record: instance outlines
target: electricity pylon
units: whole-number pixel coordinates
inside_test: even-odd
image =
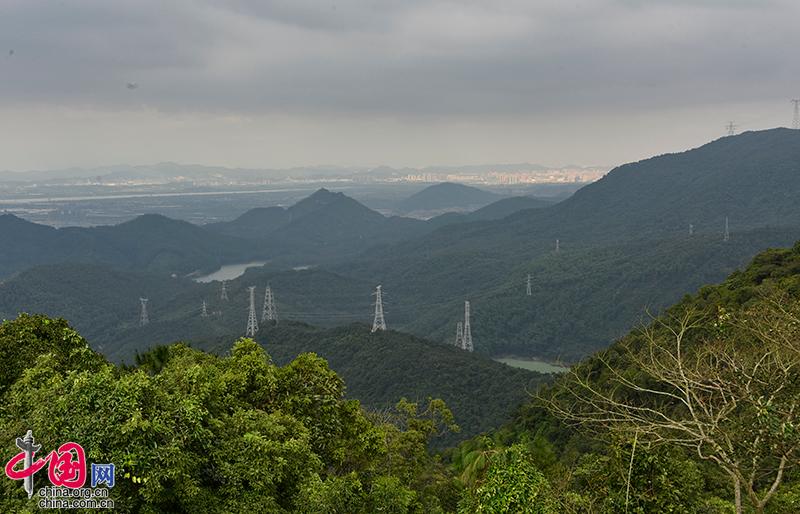
[[[726,215],[725,221],[725,225],[724,236],[723,240],[726,242],[730,240],[729,223],[728,217]]]
[[[458,348],[462,348],[463,344],[463,324],[460,320],[457,324],[457,329],[456,333],[455,346]]]
[[[532,296],[532,289],[531,278],[531,274],[528,274],[527,277],[527,283],[526,292],[527,296]]]
[[[226,282],[222,280],[221,287],[221,294],[220,298],[224,301],[228,301],[228,296],[226,286]]]
[[[386,330],[386,326],[383,309],[381,285],[376,286],[376,292],[374,293],[376,297],[374,319],[372,328],[371,332],[375,332],[379,330],[384,331]]]
[[[256,316],[255,303],[255,286],[248,287],[250,298],[249,310],[248,319],[246,333],[246,337],[254,337],[258,329],[258,324]]]
[[[271,321],[277,323],[277,311],[273,294],[270,286],[267,285],[265,292],[264,302],[261,319],[262,323],[267,321]]]
[[[144,326],[149,324],[149,318],[147,309],[147,305],[148,299],[146,298],[140,298],[141,309],[140,312],[140,318],[139,322],[140,326]]]
[[[462,344],[462,348],[467,351],[471,352],[474,350],[472,338],[471,334],[470,315],[470,302],[465,300],[465,315],[463,340]]]
[[[790,101],[794,104],[794,113],[792,129],[800,130],[800,99],[794,99]]]
[[[209,316],[207,309],[207,304],[205,300],[203,300],[202,305],[201,317],[204,318],[208,318]]]

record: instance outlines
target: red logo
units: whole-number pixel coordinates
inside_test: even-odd
[[[48,476],[51,483],[55,486],[62,486],[75,489],[83,486],[86,480],[86,467],[85,454],[81,445],[73,442],[69,442],[61,445],[58,449],[54,450],[45,457],[34,461],[35,452],[30,452],[30,465],[25,465],[27,451],[22,451],[12,458],[5,466],[5,471],[8,477],[14,480],[23,480],[34,475],[45,465],[49,463]],[[19,462],[23,462],[23,468],[19,470],[15,469]]]

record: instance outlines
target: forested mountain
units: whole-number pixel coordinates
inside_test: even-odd
[[[469,213],[449,212],[427,220],[428,224],[434,226],[442,226],[457,223],[461,223],[475,221],[485,221],[501,219],[522,210],[548,207],[560,201],[560,199],[542,198],[526,196],[519,196],[501,199],[474,211]]]
[[[227,226],[234,233],[278,223],[265,239],[248,242],[273,261],[265,269],[255,270],[230,284],[235,290],[271,282],[291,319],[328,326],[370,318],[370,292],[380,283],[386,293],[388,326],[444,342],[452,339],[466,299],[472,302],[472,328],[477,352],[494,354],[516,354],[574,361],[605,345],[637,323],[646,309],[658,311],[704,283],[718,281],[765,248],[790,244],[800,236],[800,214],[791,194],[800,184],[798,131],[779,129],[724,138],[694,150],[622,166],[567,200],[546,208],[522,210],[498,220],[453,224],[414,238],[416,231],[428,232],[436,222],[384,217],[342,194],[322,190],[288,209],[253,212]],[[57,253],[42,243],[59,234],[75,233],[76,260],[94,246],[90,234],[103,234],[105,244],[93,261],[132,268],[169,271],[173,259],[185,254],[189,262],[200,262],[225,238],[218,255],[229,255],[242,248],[242,240],[224,233],[207,237],[208,230],[152,216],[114,227],[57,230],[29,224],[11,216],[4,218],[7,233],[17,235],[21,243],[3,254],[5,260],[28,265],[39,262],[19,250],[36,247],[42,261],[51,263]],[[152,298],[153,306],[171,297],[176,305],[163,311],[164,319],[181,319],[199,310],[202,299],[213,300],[212,286],[191,286],[176,296]],[[134,318],[137,298],[146,294],[132,291],[124,299],[128,315],[107,326],[87,327],[79,317],[74,322],[91,337],[106,335]],[[7,299],[2,312],[12,315],[32,305],[53,314],[50,302],[15,303]],[[284,271],[288,267],[308,264],[322,266],[308,273]],[[697,220],[690,235],[689,222],[720,212],[713,224]],[[45,284],[26,294],[36,296],[58,287]],[[723,241],[725,215],[730,219],[730,241]],[[525,295],[525,281],[531,274],[532,296]],[[246,306],[242,303],[231,319],[239,320]],[[82,288],[76,287],[61,294],[67,299]],[[59,283],[71,283],[69,270]],[[689,201],[681,191],[694,191]],[[37,282],[30,277],[15,284]]]
[[[257,255],[252,244],[243,240],[211,232],[186,222],[174,220],[158,215],[145,215],[118,225],[87,228],[70,227],[59,229],[28,222],[10,214],[0,215],[0,240],[14,243],[5,245],[0,255],[0,277],[40,264],[71,262],[108,264],[120,268],[185,274],[200,269],[212,269],[227,261],[251,258]]]
[[[218,353],[227,351],[231,341],[244,333],[248,302],[247,285],[269,282],[277,293],[279,322],[277,326],[263,324],[256,338],[278,363],[285,363],[303,352],[314,352],[327,359],[332,368],[349,382],[348,395],[375,409],[391,406],[403,397],[414,400],[436,397],[446,400],[464,430],[460,440],[499,425],[536,385],[548,377],[495,362],[484,356],[463,351],[399,332],[371,333],[366,325],[353,323],[348,310],[359,304],[365,314],[360,318],[369,322],[370,288],[320,270],[269,273],[264,270],[250,270],[243,279],[227,283],[229,302],[219,300],[219,284],[201,284],[184,279],[144,273],[126,272],[88,265],[56,265],[35,268],[0,285],[0,319],[14,319],[20,310],[74,319],[73,325],[83,332],[93,347],[111,360],[131,363],[137,353],[143,353],[156,346],[185,340],[197,348]],[[139,327],[139,297],[149,297],[150,324]],[[317,328],[290,320],[303,318],[303,311],[309,313],[307,320],[342,326],[338,328]],[[201,302],[206,299],[209,317],[201,318]],[[441,442],[455,441],[452,437]]]
[[[386,217],[343,194],[321,189],[310,196],[287,208],[277,207],[262,208],[250,210],[233,221],[210,224],[206,226],[209,230],[223,234],[255,240],[265,254],[286,264],[315,264],[320,261],[339,260],[354,256],[368,248],[378,245],[397,242],[430,232],[433,228],[419,220],[397,217]]]
[[[443,211],[447,210],[470,211],[485,206],[502,198],[500,195],[474,187],[456,183],[445,182],[428,187],[399,203],[396,209],[403,213]]]
[[[556,238],[566,245],[657,238],[667,234],[686,234],[691,223],[695,233],[722,234],[726,216],[733,231],[769,226],[791,226],[800,222],[800,205],[794,201],[800,189],[800,132],[787,129],[773,129],[723,138],[686,152],[664,155],[615,168],[600,180],[582,188],[569,198],[547,209],[522,211],[508,218],[488,223],[465,224],[432,233],[409,244],[386,249],[385,254],[413,259],[416,249],[445,250],[454,253],[472,249],[491,249],[496,253],[529,254],[539,248],[551,249]]]
[[[476,454],[522,441],[535,456],[534,462],[564,492],[565,511],[583,512],[587,504],[600,512],[629,511],[712,513],[734,512],[737,488],[741,494],[741,512],[794,513],[800,502],[800,436],[794,428],[800,421],[795,405],[800,394],[800,328],[800,242],[789,249],[770,249],[756,256],[751,263],[719,284],[704,286],[637,330],[632,331],[607,348],[581,362],[517,412],[512,422],[489,438],[466,443],[452,455],[457,467],[468,475]]]
[[[395,331],[371,333],[368,325],[356,324],[329,329],[321,329],[302,324],[287,322],[276,325],[262,325],[255,339],[261,343],[278,365],[285,365],[304,352],[312,352],[327,360],[330,367],[347,383],[346,394],[374,411],[391,407],[401,398],[423,403],[430,397],[443,399],[452,411],[461,430],[438,441],[437,445],[451,444],[502,425],[516,408],[527,400],[540,385],[550,381],[549,376],[507,366],[485,357]],[[200,336],[198,340],[189,340],[195,347],[223,351],[228,348],[230,336],[220,338],[215,342],[206,341]]]
[[[597,183],[586,186],[568,199],[548,208],[523,210],[501,220],[450,225],[421,237],[384,248],[375,248],[348,265],[331,268],[344,276],[380,282],[406,310],[418,309],[399,321],[403,329],[448,338],[464,300],[474,300],[476,348],[484,352],[488,343],[494,352],[525,352],[571,359],[598,348],[633,325],[645,309],[664,307],[705,282],[719,280],[764,248],[789,244],[799,236],[800,205],[794,200],[800,187],[800,132],[781,128],[720,139],[697,149],[618,167]],[[531,306],[523,295],[528,272],[539,300]],[[731,241],[723,242],[726,215],[730,221]],[[556,239],[561,251],[555,256]]]

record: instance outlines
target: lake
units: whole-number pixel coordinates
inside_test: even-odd
[[[247,269],[253,267],[260,267],[267,263],[267,261],[253,261],[253,262],[234,264],[224,265],[214,272],[207,275],[196,277],[193,280],[197,282],[206,283],[216,281],[232,280],[244,274]]]
[[[504,357],[502,358],[494,358],[493,360],[506,364],[510,366],[529,370],[541,373],[562,373],[568,371],[569,368],[552,364],[542,361],[534,359],[523,359],[511,357]]]

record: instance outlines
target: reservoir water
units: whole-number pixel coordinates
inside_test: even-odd
[[[568,371],[569,368],[552,364],[542,361],[534,359],[524,359],[508,357],[504,357],[502,358],[494,358],[493,360],[512,366],[542,373],[562,373]]]
[[[247,268],[263,266],[268,261],[253,261],[253,262],[234,264],[224,265],[214,272],[207,275],[196,277],[193,280],[197,282],[205,283],[215,281],[231,280],[243,275]]]

